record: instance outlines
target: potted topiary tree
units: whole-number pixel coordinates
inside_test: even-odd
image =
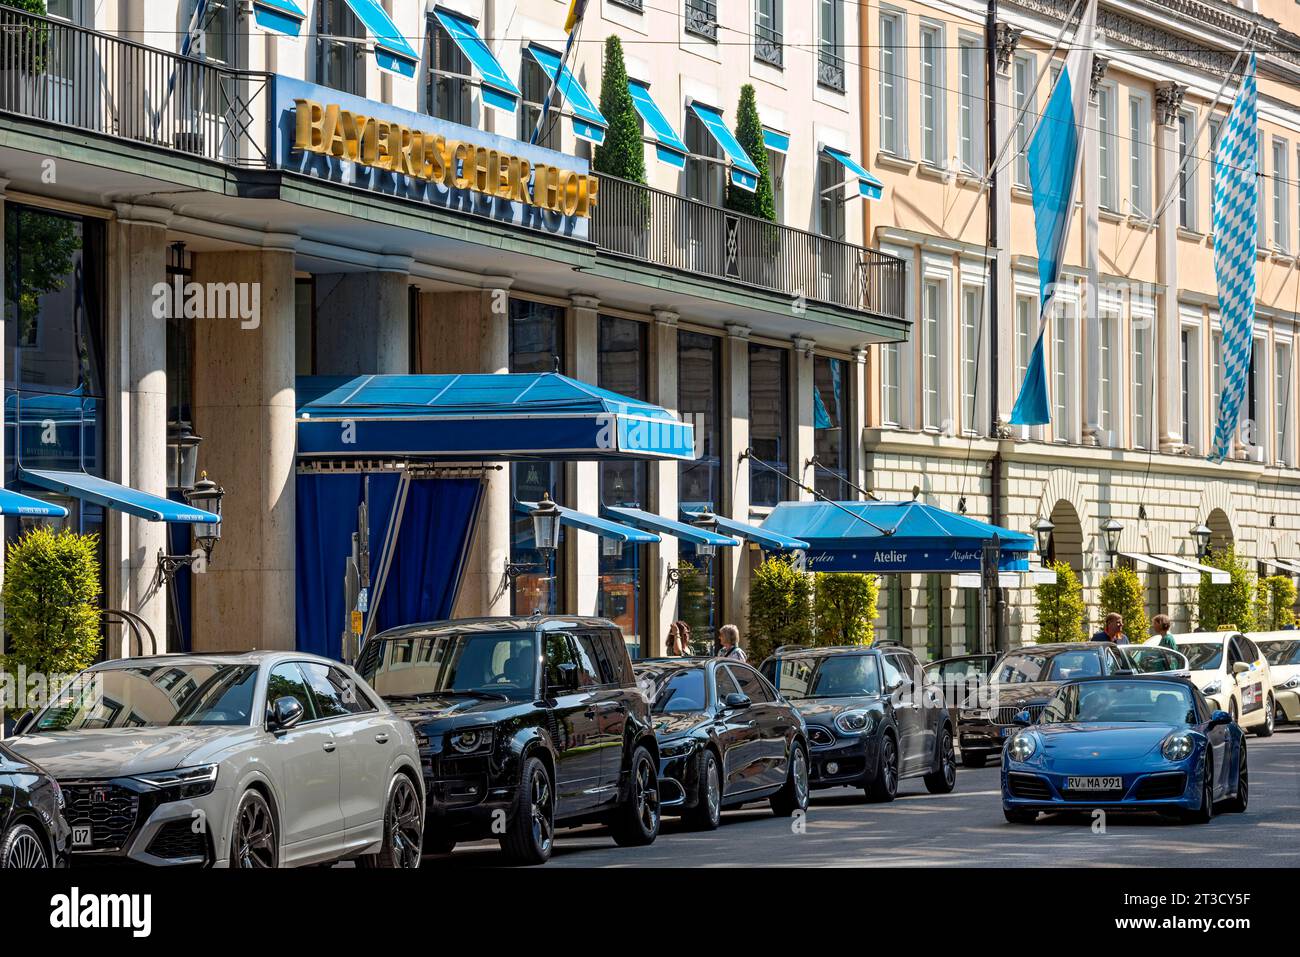
[[[1037,643],[1051,643],[1082,640],[1084,636],[1084,622],[1085,610],[1082,587],[1077,575],[1067,563],[1058,561],[1049,564],[1048,569],[1056,573],[1056,582],[1035,585],[1035,596],[1037,608],[1038,632],[1036,638]]]
[[[1257,584],[1256,603],[1256,627],[1262,631],[1275,631],[1294,626],[1296,622],[1294,608],[1297,598],[1297,589],[1293,578],[1286,575],[1275,575],[1260,579]]]
[[[1237,557],[1234,548],[1230,547],[1209,552],[1202,564],[1230,572],[1230,583],[1218,585],[1212,583],[1209,574],[1202,574],[1198,591],[1197,628],[1203,631],[1213,631],[1229,627],[1244,631],[1253,630],[1255,626],[1254,577],[1245,562]]]
[[[874,637],[874,622],[877,615],[878,585],[875,575],[848,573],[820,573],[815,576],[815,643],[821,645],[870,645]]]
[[[764,561],[751,576],[748,624],[748,658],[757,664],[777,647],[788,644],[809,645],[814,640],[813,576],[794,567],[792,563],[783,557],[772,557]]]
[[[1123,619],[1123,633],[1132,643],[1140,643],[1149,636],[1149,624],[1145,609],[1145,597],[1143,585],[1135,571],[1126,567],[1115,567],[1103,577],[1100,587],[1100,604],[1103,617],[1113,612],[1121,615]]]

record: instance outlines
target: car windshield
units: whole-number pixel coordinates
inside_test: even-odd
[[[663,682],[658,683],[653,701],[652,713],[659,714],[704,711],[707,704],[706,669],[701,667],[672,671]]]
[[[1081,677],[1098,676],[1102,674],[1101,661],[1096,651],[1090,648],[1082,648],[1078,650],[1071,650],[1059,652],[1050,659],[1050,668],[1047,680],[1060,681]]]
[[[258,667],[252,664],[228,665],[205,663],[179,663],[170,661],[160,665],[122,667],[83,672],[65,686],[39,717],[34,728],[39,731],[62,731],[207,725],[250,725]]]
[[[1300,639],[1282,639],[1280,640],[1257,641],[1257,645],[1270,665],[1277,666],[1300,665]]]
[[[778,691],[791,700],[819,698],[868,696],[880,694],[880,677],[875,655],[860,654],[829,655],[821,658],[798,657],[781,660],[777,669]]]
[[[1191,670],[1218,670],[1221,666],[1224,643],[1220,640],[1211,642],[1177,642],[1178,650],[1182,652],[1188,661],[1188,665]]]
[[[384,639],[374,650],[367,649],[362,665],[362,675],[383,698],[397,698],[462,693],[486,694],[512,700],[531,700],[535,697],[540,648],[538,635],[530,631],[446,633],[432,636]]]
[[[1165,681],[1119,679],[1111,681],[1087,681],[1064,686],[1045,708],[1040,720],[1046,724],[1074,722],[1080,723],[1113,722],[1154,723],[1184,726],[1197,723],[1197,707],[1191,690],[1184,685]]]
[[[1015,684],[1041,681],[1048,659],[1046,655],[1017,653],[1005,656],[996,666],[992,682],[1000,684]]]
[[[1182,670],[1184,666],[1178,653],[1166,648],[1154,646],[1126,646],[1124,651],[1135,672],[1145,674],[1170,671]]]

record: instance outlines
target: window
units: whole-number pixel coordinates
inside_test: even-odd
[[[429,114],[456,124],[472,125],[471,100],[472,90],[471,67],[466,56],[437,18],[431,15],[427,22],[429,44],[426,89],[426,109]]]
[[[944,168],[947,164],[944,123],[944,62],[945,52],[942,26],[923,23],[920,32],[920,111],[922,160],[933,166]]]
[[[926,600],[927,620],[926,627],[928,660],[935,661],[944,657],[944,645],[943,610],[944,600],[943,577],[937,574],[928,574],[926,578]]]
[[[85,26],[91,25],[86,21],[84,0],[47,0],[47,16],[68,21]]]
[[[578,670],[577,681],[580,688],[594,688],[606,684],[606,678],[600,667],[600,659],[591,635],[586,632],[575,636],[570,635],[570,645],[574,652],[574,660]]]
[[[881,410],[882,424],[896,426],[901,424],[901,381],[900,352],[898,343],[886,343],[881,345],[880,359],[881,363]]]
[[[984,304],[984,287],[964,285],[962,289],[961,336],[961,356],[962,424],[965,432],[978,434],[981,430],[979,399],[980,362]]]
[[[685,28],[688,33],[716,43],[718,30],[716,0],[685,0]]]
[[[345,0],[317,0],[316,77],[318,83],[356,96],[365,96],[365,82],[367,46],[363,27]]]
[[[1115,348],[1119,322],[1119,314],[1115,307],[1103,304],[1099,317],[1099,366],[1100,378],[1098,391],[1099,395],[1099,429],[1108,433],[1114,429],[1114,383],[1117,377],[1115,365],[1117,354]]]
[[[302,662],[299,666],[307,681],[315,707],[317,716],[321,718],[330,718],[343,716],[349,713],[349,709],[344,705],[343,698],[344,688],[336,687],[330,680],[330,669],[325,665],[309,662]]]
[[[844,500],[854,498],[852,490],[839,479],[848,477],[850,462],[850,396],[852,391],[849,376],[850,364],[844,360],[825,356],[815,356],[813,361],[814,413],[814,453],[821,466],[816,472],[814,484],[818,490],[832,500]]]
[[[1180,394],[1181,434],[1185,442],[1191,445],[1191,420],[1192,364],[1193,360],[1192,353],[1191,332],[1185,328],[1180,335]]]
[[[1134,357],[1132,367],[1133,389],[1133,420],[1134,432],[1133,445],[1138,448],[1147,449],[1151,447],[1151,435],[1152,431],[1151,414],[1152,389],[1150,364],[1151,334],[1152,323],[1150,317],[1134,315],[1133,322]]]
[[[880,16],[879,51],[880,149],[898,156],[906,156],[906,88],[904,32],[903,14],[891,11],[883,11]]]
[[[1217,167],[1216,160],[1221,132],[1224,121],[1224,117],[1211,117],[1207,124],[1210,142],[1210,154],[1208,162],[1210,185],[1210,232],[1214,230],[1214,216],[1217,205]]]
[[[729,669],[724,666],[716,667],[714,681],[716,702],[723,703],[728,695],[740,693],[739,688]]]
[[[1275,346],[1274,426],[1276,443],[1275,448],[1276,460],[1278,464],[1289,465],[1293,460],[1292,428],[1290,408],[1293,389],[1292,385],[1293,371],[1291,365],[1291,345],[1280,343]]]
[[[818,159],[818,231],[826,238],[843,241],[846,235],[845,212],[844,166],[823,152]]]
[[[525,143],[530,143],[537,126],[551,81],[535,59],[525,51],[521,59],[521,102],[518,114],[518,139]],[[558,97],[552,103],[544,126],[537,140],[537,145],[554,150],[562,149],[562,113]]]
[[[1098,89],[1097,103],[1098,109],[1098,151],[1099,207],[1113,211],[1118,211],[1118,193],[1115,164],[1116,142],[1116,126],[1115,109],[1116,93],[1113,86],[1101,85]]]
[[[959,121],[960,161],[964,169],[970,172],[982,172],[985,165],[983,146],[984,122],[984,99],[981,85],[983,58],[981,42],[964,36],[959,43]]]
[[[784,188],[785,170],[787,157],[785,153],[771,149],[766,149],[773,193],[773,202],[777,223],[784,223]]]
[[[280,697],[291,697],[299,703],[303,711],[302,721],[312,721],[316,716],[314,702],[306,681],[298,664],[287,662],[274,667],[268,676],[266,697],[267,701],[272,703]]]
[[[1052,382],[1053,424],[1054,436],[1057,441],[1068,442],[1074,439],[1074,407],[1070,397],[1072,384],[1077,378],[1074,367],[1075,351],[1075,331],[1077,323],[1078,304],[1076,300],[1058,298],[1055,317],[1052,323]]]
[[[839,92],[846,92],[846,68],[843,54],[844,32],[844,22],[843,0],[819,0],[819,27],[818,82],[823,86]]]
[[[677,407],[682,417],[695,426],[695,459],[679,465],[678,494],[682,504],[703,504],[714,510],[723,508],[721,426],[722,338],[681,329],[678,333],[678,388]],[[712,641],[718,623],[716,616],[721,594],[721,563],[696,554],[695,545],[680,541],[678,566],[682,573],[678,588],[678,616],[689,625],[694,640],[702,646]]]
[[[1251,363],[1249,372],[1248,407],[1248,425],[1246,433],[1247,442],[1253,454],[1258,457],[1269,441],[1268,410],[1268,397],[1267,340],[1256,336],[1252,343]]]
[[[768,703],[774,700],[765,681],[758,672],[742,664],[730,664],[726,667],[731,673],[743,694],[750,698],[753,704]]]
[[[789,473],[789,395],[788,391],[789,351],[783,348],[751,343],[749,347],[749,412],[750,444],[756,459],[770,467],[765,469],[762,464],[750,464],[750,502],[756,506],[774,506],[786,497],[787,483],[782,476]]]
[[[1195,115],[1189,112],[1181,112],[1178,117],[1179,207],[1179,224],[1182,228],[1194,231],[1198,229],[1196,180],[1194,175],[1196,158],[1191,156],[1196,122]]]
[[[1014,356],[1015,368],[1015,390],[1018,391],[1027,374],[1029,362],[1036,342],[1037,300],[1031,296],[1019,295],[1016,299],[1016,319]]]
[[[938,429],[942,428],[941,377],[944,366],[941,359],[942,324],[946,322],[945,284],[941,280],[927,279],[923,283],[922,303],[921,355],[922,359],[922,426],[926,429]]]
[[[1285,139],[1274,138],[1272,145],[1273,158],[1272,195],[1272,224],[1274,248],[1283,253],[1289,252],[1290,244],[1289,156],[1290,152],[1289,144]]]
[[[1210,406],[1211,420],[1217,426],[1220,398],[1222,387],[1222,366],[1221,362],[1222,336],[1221,331],[1214,331],[1211,336],[1211,402]]]
[[[720,206],[723,195],[723,180],[725,169],[720,148],[693,110],[687,110],[685,129],[685,140],[689,153],[686,169],[687,196],[691,199],[713,206]]]
[[[779,67],[783,66],[782,7],[782,0],[755,0],[754,54],[756,59]]]
[[[209,0],[200,27],[203,58],[209,61],[233,66],[237,55],[236,36],[238,10],[235,0]]]
[[[1129,123],[1128,127],[1129,143],[1130,205],[1132,214],[1145,217],[1151,215],[1151,178],[1150,109],[1148,99],[1142,95],[1132,94],[1129,98]]]
[[[1016,146],[1017,152],[1014,170],[1014,184],[1025,189],[1030,188],[1027,151],[1030,126],[1035,120],[1035,97],[1036,69],[1034,57],[1018,53],[1014,58],[1013,67],[1013,103],[1015,114],[1019,119],[1016,126]]]

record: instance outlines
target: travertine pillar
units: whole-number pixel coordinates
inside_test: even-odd
[[[735,520],[749,522],[751,463],[740,458],[749,446],[749,381],[749,327],[737,324],[728,324],[723,368],[722,459],[723,482],[729,493],[725,513]],[[742,636],[746,635],[749,579],[747,547],[720,547],[714,560],[722,563],[725,598],[724,613],[719,616],[719,624],[732,623],[740,629]]]
[[[678,617],[678,591],[666,589],[668,570],[678,564],[678,538],[661,534],[660,544],[645,546],[649,574],[647,599],[649,605],[648,648],[642,651],[646,657],[662,654],[669,624]],[[649,400],[677,415],[679,398],[677,313],[667,309],[655,309],[655,321],[650,333],[650,353]],[[678,482],[681,467],[676,460],[650,463],[650,508],[661,516],[678,519],[680,506]],[[702,436],[697,436],[697,448],[703,441]]]
[[[565,551],[567,592],[562,610],[569,613],[584,615],[596,615],[599,589],[599,564],[601,543],[599,537],[589,532],[567,529],[565,533],[567,544]],[[565,364],[567,372],[580,381],[593,385],[598,383],[599,301],[593,297],[574,296],[568,310],[568,333],[565,338],[566,352]],[[569,505],[582,513],[599,516],[601,507],[600,466],[595,462],[573,462],[566,465]]]
[[[871,380],[868,361],[870,352],[865,346],[853,350],[853,359],[848,365],[848,385],[852,388],[850,404],[850,420],[847,426],[850,430],[848,474],[851,481],[860,488],[867,488],[867,457],[864,445],[864,433],[868,420],[867,416],[871,400],[870,396],[876,388],[876,383]],[[843,499],[859,499],[859,493],[851,489],[844,489]]]
[[[815,341],[805,338],[795,338],[791,357],[790,416],[794,433],[788,470],[790,475],[804,484],[815,487],[817,471],[807,463],[815,456],[815,382],[814,357]],[[785,482],[779,492],[781,498],[791,497],[800,500],[811,500],[814,496]]]
[[[318,374],[325,375],[405,374],[409,371],[409,345],[410,313],[407,266],[398,256],[390,268],[377,271],[316,275],[316,357]]]

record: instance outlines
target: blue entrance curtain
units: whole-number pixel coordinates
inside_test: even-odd
[[[306,473],[297,476],[297,649],[338,659],[349,609],[345,607],[344,577],[368,477],[370,497],[369,534],[373,596],[400,479],[394,472],[377,473]],[[376,611],[376,632],[395,626],[449,617],[470,544],[481,497],[480,478],[422,478],[412,480],[390,572]]]

